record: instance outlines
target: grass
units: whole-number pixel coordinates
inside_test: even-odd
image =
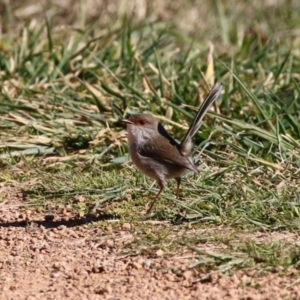
[[[0,148],[1,182],[22,184],[27,201],[25,208],[33,206],[43,213],[56,213],[63,204],[73,212],[104,212],[120,222],[111,223],[117,231],[127,222],[132,223],[132,231],[139,239],[127,246],[128,251],[148,253],[161,249],[170,254],[187,249],[198,257],[189,267],[206,271],[217,270],[225,272],[245,267],[271,270],[281,265],[286,270],[299,265],[299,243],[285,237],[297,232],[300,226],[300,195],[299,54],[296,40],[291,44],[292,29],[299,20],[295,17],[293,8],[284,7],[285,14],[279,16],[275,25],[265,7],[258,8],[257,23],[248,24],[248,31],[234,24],[235,12],[229,13],[226,5],[217,0],[214,18],[220,21],[220,33],[211,29],[204,38],[213,37],[216,46],[214,52],[201,44],[195,32],[188,33],[173,23],[158,21],[147,15],[139,24],[119,15],[117,21],[100,28],[101,18],[84,24],[83,14],[80,20],[82,28],[56,26],[54,18],[37,18],[37,24],[29,23],[18,31],[13,25],[13,7],[8,10],[6,29],[7,33],[3,33],[0,48],[1,89],[0,118],[1,137]],[[129,161],[126,133],[120,120],[134,112],[150,111],[158,117],[173,136],[180,140],[213,79],[224,81],[225,90],[194,140],[195,146],[194,156],[201,171],[197,174],[187,174],[182,183],[182,200],[175,200],[175,183],[170,181],[155,209],[157,213],[149,219],[141,214],[149,197],[157,191],[157,186],[135,169]],[[280,238],[258,239],[262,231],[268,237],[276,233]],[[110,220],[104,220],[92,226],[106,226]],[[81,194],[85,201],[79,202],[73,199]],[[284,8],[278,5],[272,8],[277,12]],[[264,35],[264,24],[266,29],[270,37]],[[283,36],[279,28],[287,31]]]

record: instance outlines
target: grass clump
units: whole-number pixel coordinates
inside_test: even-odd
[[[159,15],[151,5],[141,20],[127,17],[129,13],[119,11],[115,13],[116,23],[100,17],[86,19],[86,7],[81,7],[78,24],[72,18],[62,21],[58,7],[45,7],[45,16],[36,15],[33,22],[25,22],[27,17],[20,17],[20,24],[13,25],[17,7],[7,7],[7,21],[0,47],[0,86],[1,136],[0,149],[1,181],[25,184],[24,192],[30,204],[35,205],[44,212],[55,211],[56,205],[71,205],[73,211],[94,212],[98,209],[113,214],[121,223],[129,220],[136,226],[135,233],[143,238],[137,243],[141,251],[153,251],[159,248],[172,252],[178,247],[186,247],[194,251],[199,259],[192,266],[210,265],[225,271],[237,266],[262,265],[267,268],[277,265],[287,266],[298,265],[298,247],[290,241],[260,242],[256,235],[260,232],[292,233],[299,228],[300,161],[299,88],[299,54],[296,40],[290,42],[294,26],[300,22],[295,16],[296,5],[255,8],[249,4],[249,12],[238,6],[234,10],[217,0],[215,5],[206,2],[203,9],[212,11],[212,19],[202,26],[203,37],[192,28],[193,20],[182,29],[179,20],[180,13],[175,9],[173,22],[160,20]],[[149,190],[151,183],[129,163],[126,135],[121,119],[135,112],[149,111],[159,118],[176,139],[181,139],[203,97],[214,80],[224,80],[225,88],[213,111],[209,113],[201,130],[195,137],[195,158],[201,172],[195,174],[188,174],[182,185],[182,200],[175,200],[174,194],[175,184],[170,181],[157,206],[154,218],[161,224],[156,228],[140,213],[145,209],[146,197],[155,193],[156,185]],[[203,240],[222,245],[220,254],[213,249],[200,250]],[[241,21],[249,18],[254,10],[256,18],[244,28]],[[277,17],[275,25],[270,9],[277,15],[283,8],[286,13]],[[71,200],[78,195],[86,197],[84,203]],[[58,10],[56,17],[50,17],[47,9]],[[187,231],[187,235],[177,238],[175,231]],[[212,40],[214,47],[204,42],[205,38]],[[185,4],[186,14],[190,12],[191,6]],[[43,205],[50,200],[54,206]],[[200,239],[191,228],[202,235]],[[213,29],[210,22],[217,22]]]

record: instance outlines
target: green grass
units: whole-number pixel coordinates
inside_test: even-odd
[[[233,23],[234,18],[218,0],[214,17],[221,23],[212,33],[216,46],[213,63],[208,63],[206,44],[200,44],[199,37],[177,27],[176,22],[167,24],[147,17],[138,25],[118,15],[118,21],[100,29],[98,19],[82,28],[57,28],[51,18],[41,20],[34,26],[26,25],[20,32],[8,24],[0,46],[0,123],[1,137],[0,148],[1,182],[22,184],[26,200],[25,209],[34,207],[45,214],[58,212],[62,205],[67,205],[72,212],[99,212],[108,214],[115,221],[103,220],[92,226],[112,224],[116,230],[121,229],[123,223],[131,222],[133,233],[140,238],[126,247],[128,251],[147,253],[162,249],[168,254],[187,249],[195,254],[198,259],[190,265],[206,271],[219,270],[226,272],[236,268],[251,267],[272,270],[278,265],[287,268],[299,265],[299,246],[291,240],[260,240],[256,238],[259,232],[290,234],[300,229],[300,150],[299,51],[289,41],[296,19],[292,8],[276,20],[279,24],[273,24],[265,8],[257,12],[257,24],[243,30]],[[142,215],[150,196],[156,194],[157,188],[129,162],[126,133],[120,120],[134,112],[149,111],[161,119],[167,129],[180,141],[213,78],[224,82],[224,92],[195,138],[195,158],[200,170],[198,174],[188,174],[183,180],[180,200],[175,199],[175,182],[170,181],[155,208],[155,215],[151,217]],[[76,195],[84,195],[85,202],[74,201]],[[264,23],[271,38],[262,35]],[[279,23],[287,33],[280,38]],[[203,250],[205,243],[215,245],[209,249]],[[8,21],[12,22],[13,14],[8,14]]]

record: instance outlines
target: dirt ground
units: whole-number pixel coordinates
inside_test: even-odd
[[[96,223],[103,217],[96,215],[72,214],[66,210],[51,216],[37,212],[35,208],[24,210],[24,198],[17,186],[0,183],[0,299],[32,300],[37,299],[155,299],[242,299],[246,300],[265,299],[300,299],[300,282],[297,278],[297,271],[292,269],[282,275],[279,269],[272,272],[265,272],[250,270],[241,270],[230,276],[216,272],[206,276],[196,269],[187,269],[195,259],[195,253],[188,252],[164,255],[163,251],[142,255],[140,251],[128,251],[128,245],[140,237],[132,230],[130,223],[124,224],[119,231],[108,225],[102,227]],[[201,36],[204,31],[207,35],[218,40],[219,33],[215,28],[215,17],[204,18],[212,10],[209,4],[196,11],[190,1],[169,1],[131,1],[135,4],[128,7],[132,10],[136,6],[134,13],[138,22],[146,16],[146,4],[157,11],[158,18],[163,21],[173,19],[175,14],[180,28],[186,30],[193,36]],[[87,18],[93,21],[101,11],[112,15],[129,1],[87,1],[61,0],[52,2],[56,4],[48,10],[48,17],[55,16],[53,23],[69,25],[80,23],[81,18],[79,6],[86,6]],[[9,17],[11,12],[20,23],[13,24],[17,33],[29,20],[33,25],[44,20],[43,8],[51,1],[16,0],[0,2],[0,15]],[[256,1],[247,3],[248,16],[241,24],[252,22],[255,6],[266,5],[268,10],[279,1]],[[243,1],[233,1],[237,16],[244,10]],[[7,23],[0,20],[0,33],[8,32]],[[222,43],[219,51],[228,51]],[[11,8],[8,14],[6,8],[8,2]],[[296,1],[290,1],[289,5],[297,5]],[[276,24],[278,20],[272,16],[271,20]],[[187,3],[186,11],[181,8]]]
[[[101,227],[94,224],[102,217],[95,215],[73,215],[67,212],[52,216],[46,216],[37,212],[24,209],[22,195],[13,185],[0,184],[0,193],[3,200],[0,206],[0,299],[135,299],[300,299],[300,291],[297,279],[291,269],[290,275],[280,276],[280,270],[272,273],[263,273],[247,270],[239,271],[234,276],[229,276],[219,273],[213,273],[205,278],[199,272],[187,268],[194,258],[193,253],[178,253],[164,257],[162,250],[148,255],[128,251],[128,245],[138,237],[132,232],[130,224],[123,224],[122,230],[114,230],[112,226]]]

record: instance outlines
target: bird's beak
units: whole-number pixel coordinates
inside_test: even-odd
[[[127,124],[135,124],[133,122],[127,119],[124,119],[121,121]]]

